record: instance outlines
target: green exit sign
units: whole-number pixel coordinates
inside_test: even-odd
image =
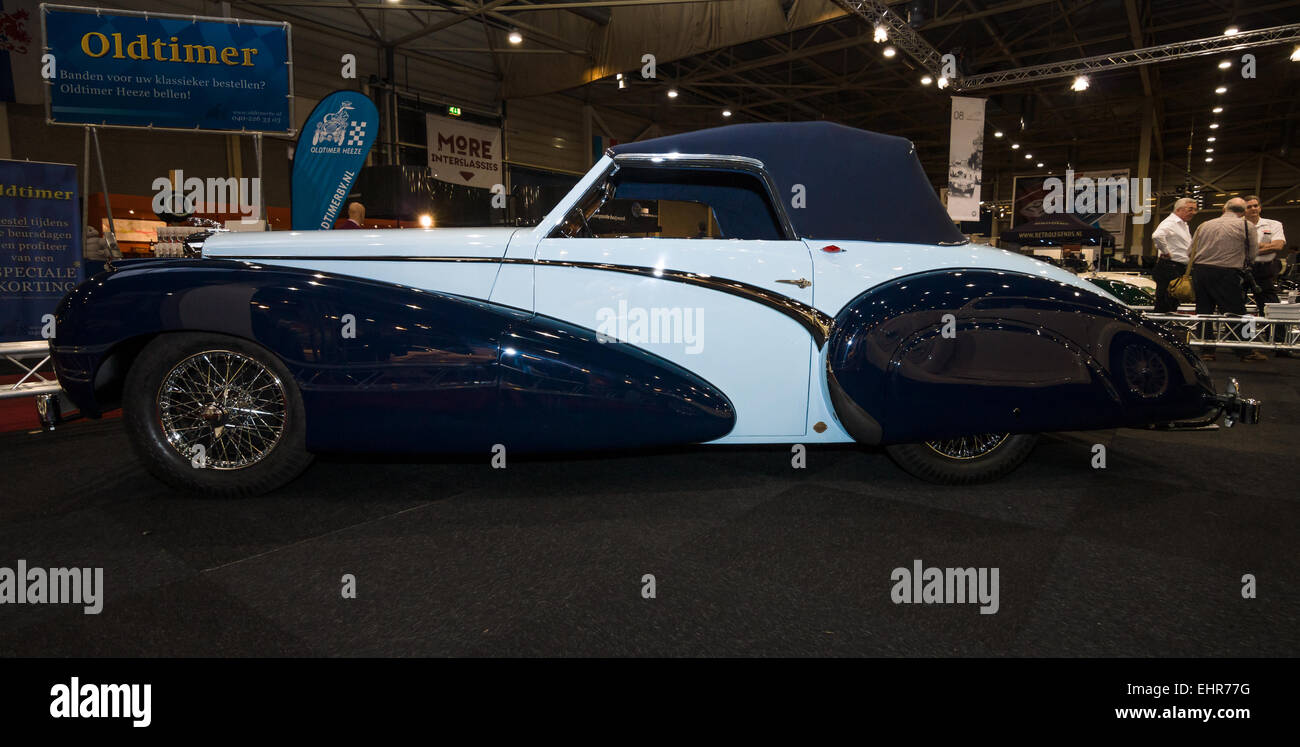
[[[460,108],[455,106],[448,106],[448,115],[455,116],[459,117],[462,113]]]

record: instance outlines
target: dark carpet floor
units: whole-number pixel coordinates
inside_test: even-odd
[[[1086,656],[1295,656],[1300,653],[1300,493],[1296,483],[1300,432],[1300,359],[1244,364],[1227,355],[1211,366],[1217,379],[1238,375],[1244,391],[1265,401],[1261,425],[1204,432],[1108,431],[1047,436],[1022,469],[996,484],[956,489],[926,485],[897,469],[881,451],[811,447],[806,470],[792,470],[788,447],[721,448],[569,459],[512,459],[504,471],[480,461],[376,462],[338,458],[319,459],[301,479],[271,495],[235,502],[171,493],[142,471],[129,451],[120,421],[68,423],[53,434],[0,434],[0,566],[102,566],[106,589],[103,613],[94,617],[73,606],[0,604],[0,656],[495,656],[499,655]],[[1000,610],[983,616],[975,605],[896,605],[890,600],[891,572],[920,558],[926,566],[999,568]],[[1090,467],[1095,443],[1107,446],[1107,469]],[[356,577],[357,599],[341,598],[342,575]],[[1242,598],[1242,575],[1257,578],[1257,598]],[[655,576],[656,598],[641,597],[643,575]]]

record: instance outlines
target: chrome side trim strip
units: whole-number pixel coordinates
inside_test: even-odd
[[[810,306],[771,290],[735,280],[690,272],[604,263],[557,260],[514,258],[436,256],[398,256],[376,255],[320,256],[307,257],[292,255],[266,255],[262,256],[224,256],[211,258],[255,263],[261,261],[327,262],[332,261],[381,261],[494,263],[562,267],[622,273],[655,278],[697,286],[743,298],[775,310],[797,321],[810,335],[819,350],[824,346],[833,324],[833,318]]]

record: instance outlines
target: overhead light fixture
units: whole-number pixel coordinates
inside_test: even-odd
[[[1218,65],[1219,69],[1226,69],[1230,68],[1232,63],[1228,60],[1223,60]]]
[[[1239,28],[1236,26],[1231,26],[1226,28],[1224,32],[1224,36],[1230,36],[1235,35],[1239,33]]]
[[[1040,162],[1039,161],[1036,165],[1036,168],[1042,168],[1044,167],[1044,163]]]
[[[1011,147],[1013,150],[1021,148],[1020,144],[1016,143],[1012,143]]]
[[[679,95],[675,88],[670,88],[667,92],[667,98],[675,98]]]
[[[1207,142],[1214,142],[1216,141],[1216,137],[1212,136],[1211,136],[1207,138]]]
[[[874,29],[874,42],[881,43],[888,41],[888,32],[885,26],[881,25],[877,25]]]
[[[1220,86],[1215,89],[1215,93],[1218,94],[1222,94],[1226,93],[1227,89],[1226,86]]]
[[[1206,157],[1205,160],[1205,162],[1212,162],[1214,158],[1210,157]]]
[[[938,88],[942,89],[947,87],[949,80],[945,77],[938,77],[937,84]]]
[[[896,54],[896,49],[892,46],[886,46],[882,51],[883,55],[887,58],[893,58]]]
[[[433,224],[433,219],[431,215],[427,214],[421,214],[418,218],[419,225],[423,228],[430,228]]]
[[[517,30],[512,30],[508,36],[508,40],[510,44],[519,45],[523,40],[522,34]]]
[[[1002,138],[1005,134],[1001,131],[995,131],[994,133],[994,137],[997,138]]]
[[[1300,45],[1298,45],[1293,51],[1290,56],[1290,60],[1296,62],[1300,62]]]
[[[927,86],[932,84],[933,80],[931,76],[925,74],[920,80],[921,84]]]
[[[728,118],[732,116],[732,111],[729,109],[724,109],[721,113],[724,118]]]
[[[1209,154],[1214,152],[1214,148],[1205,148],[1205,153]]]
[[[618,88],[621,90],[627,88],[627,81],[620,76],[618,80]]]
[[[1024,156],[1024,158],[1028,160],[1031,159],[1032,159],[1032,154],[1026,153]]]
[[[1212,113],[1222,113],[1223,109],[1223,107],[1221,106],[1217,106],[1212,109]]]
[[[1220,128],[1218,123],[1213,123],[1209,125],[1210,130],[1211,129],[1216,129]]]
[[[1089,87],[1090,83],[1087,76],[1080,75],[1075,78],[1071,86],[1071,90],[1078,92],[1084,91]]]

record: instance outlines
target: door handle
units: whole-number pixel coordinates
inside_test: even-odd
[[[796,280],[786,279],[778,279],[774,282],[794,285],[802,289],[809,287],[812,284],[808,279],[800,278]]]

